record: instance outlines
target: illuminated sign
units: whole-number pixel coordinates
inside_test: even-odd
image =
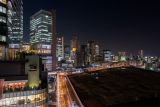
[[[6,0],[0,0],[1,3],[6,4]]]
[[[76,48],[72,48],[72,51],[75,52],[78,50]]]

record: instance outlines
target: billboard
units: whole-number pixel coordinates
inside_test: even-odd
[[[0,99],[2,99],[3,95],[3,93],[4,81],[3,79],[0,79]]]

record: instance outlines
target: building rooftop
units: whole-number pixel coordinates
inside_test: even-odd
[[[69,77],[76,91],[85,107],[111,107],[115,106],[117,107],[122,106],[129,107],[142,106],[149,107],[147,106],[158,107],[155,105],[160,105],[160,73],[158,72],[149,71],[141,69],[135,68],[113,68],[115,69],[111,69],[100,71],[99,71],[92,73],[86,73],[70,75]]]
[[[6,81],[10,81],[23,80],[28,80],[28,76],[26,75],[0,75],[0,79],[4,79]]]
[[[52,14],[52,13],[48,11],[42,9],[40,10],[30,17],[30,19],[31,19],[41,14],[53,15]]]

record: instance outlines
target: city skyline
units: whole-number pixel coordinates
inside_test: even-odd
[[[160,20],[159,22],[160,17],[158,3],[155,1],[150,2],[146,1],[118,1],[105,1],[103,0],[99,1],[95,0],[91,2],[82,0],[80,1],[75,1],[71,0],[67,1],[61,0],[50,1],[50,0],[44,2],[43,0],[38,2],[36,1],[24,1],[24,17],[24,31],[25,40],[29,39],[29,17],[41,9],[49,10],[56,9],[57,13],[57,32],[64,36],[65,42],[69,43],[73,33],[76,32],[78,35],[81,41],[90,40],[96,40],[99,42],[103,49],[110,49],[114,51],[121,51],[134,52],[143,49],[146,55],[156,55],[160,56],[159,47],[160,43],[158,43],[160,38],[159,36],[160,32],[159,30]]]
[[[104,0],[75,0],[46,0],[34,1],[20,0],[0,0],[0,107],[8,107],[12,106],[19,107],[100,107],[118,107],[123,106],[136,107],[134,106],[155,107],[160,106],[160,57],[159,42],[160,8],[157,2],[140,1],[136,0],[132,1]]]

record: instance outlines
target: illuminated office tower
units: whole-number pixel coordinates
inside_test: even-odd
[[[100,48],[98,44],[96,44],[95,47],[95,56],[101,55],[100,54]]]
[[[96,43],[95,41],[88,41],[87,46],[87,58],[88,62],[87,60],[88,64],[91,64],[95,62],[95,58],[97,54],[98,56],[99,52],[99,47]]]
[[[60,60],[64,59],[64,37],[57,37],[57,41],[56,50],[56,56],[58,59],[58,61],[62,61]]]
[[[23,37],[23,4],[22,0],[8,0],[7,6],[8,8],[7,14],[8,16],[8,34],[9,42],[8,40],[9,44],[9,48],[19,49],[20,51],[19,47],[20,49],[20,44],[22,43]]]
[[[126,61],[127,59],[127,52],[118,52],[119,60],[122,61]]]
[[[70,58],[70,45],[65,45],[64,48],[64,56],[65,60],[69,60]]]
[[[140,56],[143,60],[144,55],[144,51],[142,50],[140,50],[139,53]]]
[[[7,27],[7,5],[5,4],[7,4],[6,0],[0,0],[0,60],[3,60],[5,57],[5,52],[6,54],[5,49],[5,48],[7,45],[7,32],[8,34]]]
[[[56,27],[56,12],[55,10],[49,11],[41,10],[39,11],[30,17],[30,39],[31,49],[34,50],[35,53],[41,55],[42,61],[45,66],[44,65],[44,69],[47,69],[48,71],[52,71],[56,69],[57,64],[56,49],[57,40]]]
[[[70,46],[71,46],[71,50],[78,50],[78,39],[77,34],[74,34],[72,38]]]
[[[32,16],[31,15],[30,22],[30,42],[32,46],[32,49],[37,50],[38,53],[43,54],[51,54],[51,50],[52,34],[52,13],[44,10],[41,10],[39,11]]]
[[[71,53],[70,52],[71,57],[70,55],[71,59],[76,66],[77,60],[77,53],[79,49],[78,48],[78,38],[76,34],[74,34],[71,41],[70,45]]]
[[[113,56],[111,50],[103,50],[103,61],[106,62],[111,62],[113,60]]]

